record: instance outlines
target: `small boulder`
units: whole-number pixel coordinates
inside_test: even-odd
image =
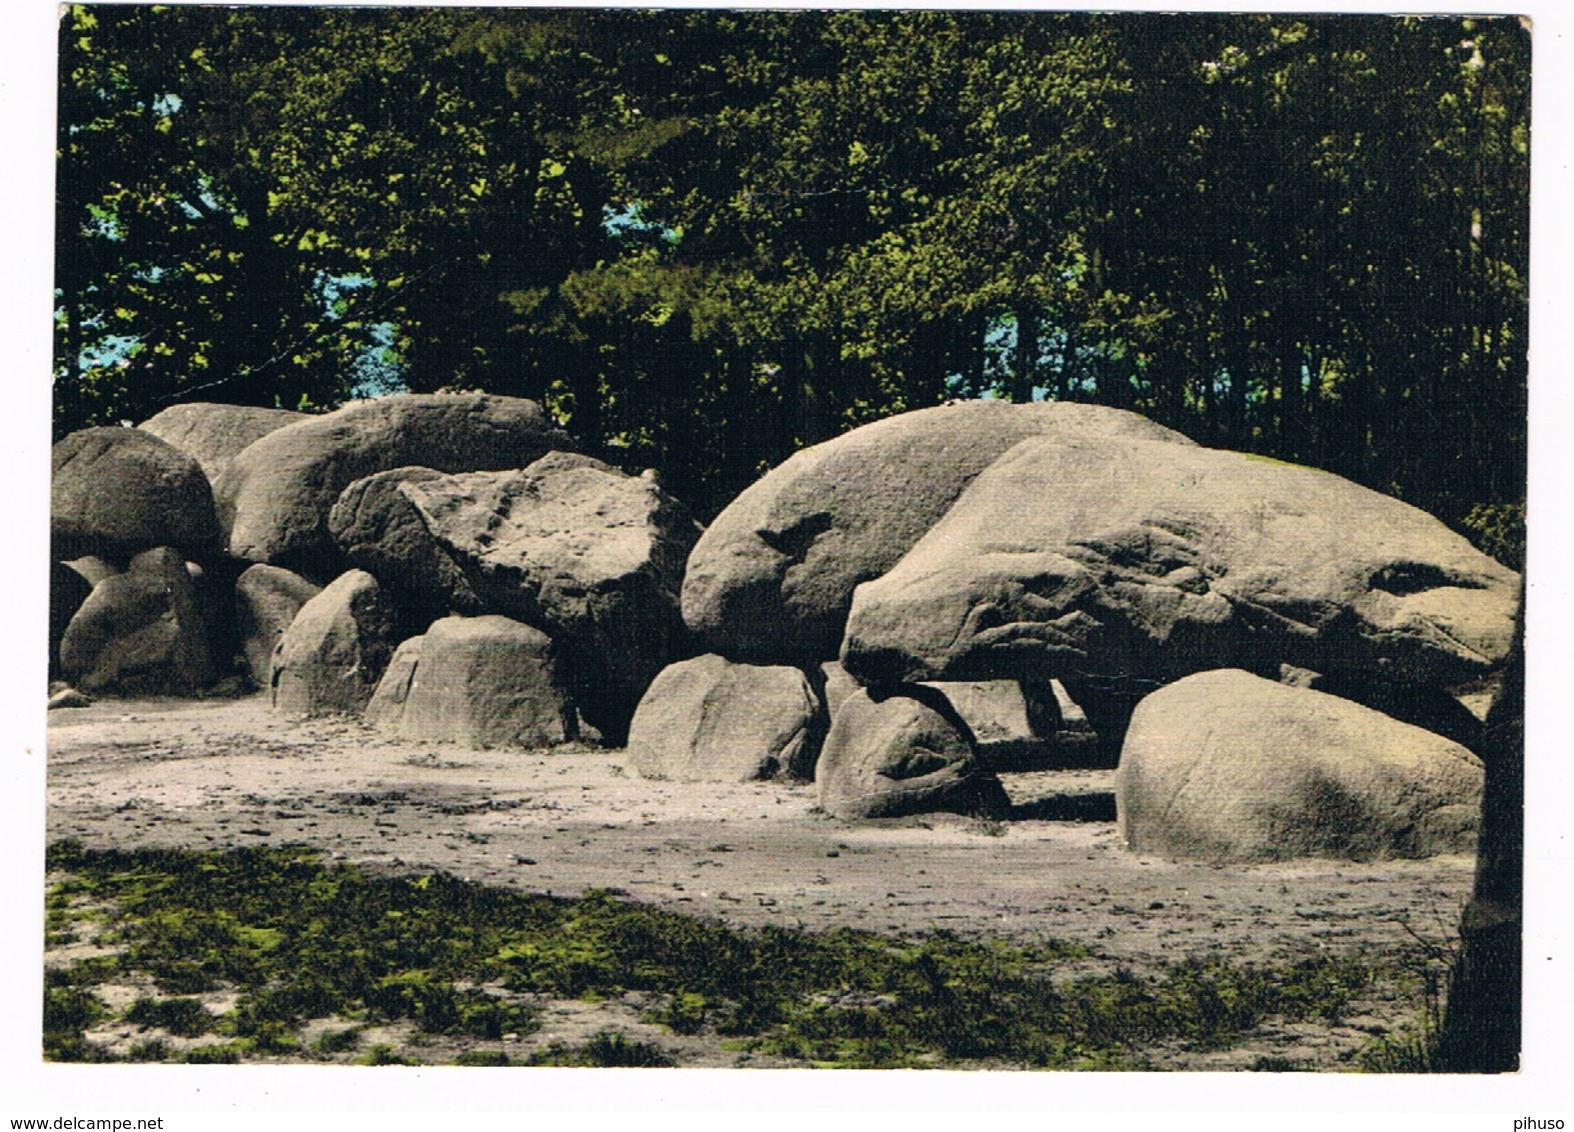
[[[981,765],[996,771],[1046,769],[1055,766],[1055,741],[1060,719],[1053,694],[1046,689],[1043,694],[1030,694],[1020,682],[1009,680],[985,681],[936,682],[925,685],[943,695],[954,710],[967,724],[973,736],[975,751]]]
[[[97,427],[74,432],[61,439],[52,449],[51,536],[55,558],[65,560],[91,554],[122,561],[143,550],[165,546],[179,548],[187,557],[204,557],[216,549],[219,533],[212,490],[202,469],[189,455],[152,435],[133,428]]]
[[[242,573],[235,583],[235,610],[237,637],[251,677],[260,686],[267,686],[271,676],[274,656],[278,643],[303,606],[322,591],[321,587],[288,570],[264,564],[253,564]]]
[[[421,657],[424,635],[407,638],[397,646],[363,712],[362,719],[368,725],[395,735],[399,734],[405,706]]]
[[[847,820],[883,818],[942,811],[986,816],[1006,813],[1010,803],[997,777],[978,763],[969,729],[941,695],[929,688],[909,687],[896,694],[861,690],[849,695],[840,702],[815,771],[820,806],[833,815]]]
[[[61,673],[78,689],[90,693],[111,692],[124,695],[195,694],[213,680],[206,627],[201,618],[195,589],[181,552],[164,546],[132,557],[126,573],[110,576],[94,587],[64,630],[59,650]]]
[[[231,460],[248,445],[280,427],[309,418],[308,414],[274,408],[197,402],[171,405],[136,427],[182,450],[198,463],[211,482],[216,482]]]
[[[658,672],[683,651],[678,602],[685,560],[701,530],[684,507],[648,478],[629,476],[591,457],[555,452],[518,471],[472,473],[402,482],[397,489],[413,502],[431,533],[459,565],[485,607],[547,631],[563,650],[579,710],[611,746],[623,745],[635,706]]]
[[[1192,675],[1146,697],[1133,715],[1116,775],[1117,816],[1121,835],[1133,852],[1228,862],[1313,857],[1366,860],[1472,851],[1478,827],[1484,774],[1480,760],[1459,744],[1336,696],[1284,685],[1234,669]]]
[[[398,606],[409,627],[418,633],[435,619],[451,613],[476,614],[486,611],[461,569],[429,531],[420,510],[400,488],[400,484],[447,480],[446,474],[429,468],[405,467],[374,474],[354,482],[343,491],[329,513],[328,529],[350,565],[374,574]]]
[[[73,687],[64,687],[50,693],[46,709],[51,710],[87,707],[92,705],[93,699]]]
[[[449,617],[435,621],[424,636],[404,642],[390,662],[366,710],[365,721],[404,740],[456,744],[474,749],[541,747],[561,743],[575,736],[575,712],[560,675],[552,641],[539,631],[500,615]]]
[[[669,665],[656,677],[641,699],[629,729],[628,756],[635,769],[644,777],[688,781],[744,781],[782,777],[812,779],[826,725],[825,710],[805,674],[795,667],[742,665],[711,654]]]
[[[393,613],[374,578],[362,570],[347,571],[302,606],[281,637],[274,656],[270,681],[274,709],[291,715],[309,716],[333,713],[360,713],[372,695],[393,651]]]
[[[1192,445],[1189,439],[1133,413],[1094,405],[1048,402],[1019,405],[980,399],[924,409],[878,421],[799,452],[741,493],[712,523],[690,557],[682,595],[683,618],[705,648],[735,659],[760,663],[812,663],[836,657],[855,586],[886,572],[942,517],[974,477],[1019,441],[1031,436],[1112,435]]]
[[[332,506],[351,483],[377,472],[408,466],[422,466],[449,472],[520,467],[553,449],[571,449],[572,441],[551,425],[534,401],[481,394],[402,394],[356,403],[276,429],[252,443],[235,456],[214,487],[219,516],[231,556],[251,561],[282,565],[310,576],[331,576],[342,562],[327,527]]]

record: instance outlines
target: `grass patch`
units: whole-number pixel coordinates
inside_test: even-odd
[[[556,1041],[531,1056],[524,1064],[537,1066],[583,1067],[588,1068],[651,1068],[672,1067],[677,1064],[658,1046],[652,1043],[629,1039],[622,1033],[606,1031],[594,1035],[583,1044],[572,1046]]]
[[[981,1065],[1056,1068],[1145,1068],[1144,1047],[1178,1040],[1206,1050],[1234,1045],[1269,1016],[1335,1018],[1374,975],[1354,960],[1326,958],[1270,969],[1215,962],[1181,962],[1146,980],[1127,973],[1067,980],[1053,977],[1085,950],[1067,945],[965,941],[942,932],[901,938],[845,929],[816,933],[768,928],[747,931],[594,893],[572,900],[484,887],[443,874],[388,878],[345,866],[327,867],[305,848],[275,847],[215,853],[157,850],[90,852],[65,842],[50,849],[53,907],[63,910],[68,899],[91,901],[117,951],[53,970],[46,981],[45,1055],[56,1061],[103,1057],[82,1035],[106,1014],[92,987],[104,982],[152,978],[166,997],[143,997],[126,1012],[126,1019],[182,1037],[212,1032],[228,1040],[188,1051],[184,1060],[219,1061],[278,1055],[329,1056],[354,1049],[365,1025],[413,1022],[412,1046],[432,1035],[489,1042],[538,1030],[538,1002],[553,998],[614,999],[638,991],[650,1002],[644,1017],[679,1034],[712,1034],[730,1047],[834,1067]],[[580,1046],[551,1045],[528,1060],[533,1065],[654,1065],[668,1063],[661,1048],[606,1031]],[[232,1009],[214,1016],[189,995],[221,989],[236,995]],[[402,1064],[397,1048],[375,1044],[358,1058],[360,1064]],[[315,1018],[346,1024],[303,1046],[302,1027]],[[143,1058],[174,1057],[168,1049],[144,1042]],[[496,1054],[474,1051],[468,1064],[501,1064]]]

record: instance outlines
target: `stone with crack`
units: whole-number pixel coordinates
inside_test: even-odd
[[[1119,437],[1082,436],[1026,439],[989,467],[894,568],[855,593],[843,647],[843,665],[864,684],[935,680],[1063,677],[1165,681],[1208,668],[1237,667],[1276,672],[1282,662],[1324,673],[1372,673],[1397,682],[1446,687],[1500,666],[1512,636],[1519,577],[1420,510],[1325,472],[1245,454]]]

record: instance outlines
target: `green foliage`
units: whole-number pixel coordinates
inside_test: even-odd
[[[1523,571],[1524,567],[1526,543],[1526,509],[1523,503],[1481,503],[1474,506],[1462,520],[1461,524],[1477,547],[1514,569]]]
[[[962,396],[1088,400],[1139,410],[1209,443],[1320,466],[1419,504],[1514,555],[1513,533],[1472,509],[1523,497],[1527,363],[1529,35],[1515,18],[923,11],[765,11],[76,6],[61,20],[56,429],[140,418],[176,398],[333,406],[369,372],[399,371],[410,388],[471,387],[541,398],[590,451],[632,468],[652,466],[704,519],[790,452],[881,416]]]
[[[612,1000],[634,990],[653,1000],[645,1017],[680,1034],[710,1033],[741,1040],[742,1046],[827,1067],[898,1067],[971,1064],[1064,1068],[1142,1068],[1144,1047],[1177,1039],[1200,1049],[1227,1048],[1269,1017],[1336,1019],[1375,976],[1369,966],[1333,957],[1272,969],[1212,961],[1179,963],[1147,981],[1129,974],[1057,979],[1065,963],[1087,955],[1078,946],[964,940],[942,932],[900,938],[848,930],[814,933],[768,928],[749,931],[629,903],[603,891],[570,900],[481,887],[442,874],[397,878],[323,866],[305,849],[271,848],[208,854],[184,851],[91,852],[62,842],[49,850],[53,901],[66,891],[104,904],[122,952],[50,971],[46,983],[46,1051],[56,1060],[102,1057],[81,1035],[106,1013],[90,987],[106,979],[139,977],[180,964],[238,995],[234,1008],[214,1018],[194,998],[140,998],[125,1013],[126,1020],[186,1037],[214,1030],[231,1040],[191,1050],[185,1060],[236,1060],[301,1052],[300,1026],[314,1017],[354,1021],[317,1039],[309,1052],[327,1057],[356,1047],[363,1025],[409,1020],[420,1033],[493,1041],[537,1029],[540,996]],[[532,1065],[667,1065],[660,1048],[608,1031],[577,1047],[553,1044],[529,1059]],[[404,1055],[385,1043],[366,1050],[360,1064],[397,1064]],[[156,1038],[144,1043],[144,1056],[171,1056]]]

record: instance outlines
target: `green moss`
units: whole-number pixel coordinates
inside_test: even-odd
[[[413,1065],[417,1063],[402,1056],[393,1045],[380,1043],[372,1046],[366,1053],[355,1059],[354,1064],[366,1066]]]
[[[359,1027],[349,1027],[325,1032],[310,1046],[314,1052],[326,1055],[331,1055],[351,1051],[359,1045],[361,1031]]]
[[[144,1027],[164,1029],[172,1035],[194,1037],[209,1032],[215,1018],[198,1000],[187,998],[154,999],[143,997],[133,1002],[124,1012],[125,1020]]]
[[[91,987],[108,979],[146,979],[177,995],[222,988],[237,994],[234,1008],[214,1020],[193,998],[148,996],[131,1006],[128,1019],[175,1033],[217,1032],[232,1040],[197,1057],[238,1059],[299,1053],[301,1028],[312,1019],[414,1023],[412,1042],[437,1034],[491,1041],[537,1029],[539,997],[619,998],[636,991],[654,1003],[645,1017],[681,1034],[711,1033],[730,1045],[824,1066],[905,1067],[965,1064],[1051,1068],[1144,1068],[1143,1048],[1178,1039],[1202,1050],[1232,1046],[1268,1018],[1336,1018],[1375,975],[1370,967],[1332,958],[1271,969],[1217,962],[1175,964],[1149,980],[1126,973],[1076,979],[1057,978],[1082,947],[967,941],[945,933],[898,937],[843,929],[820,933],[768,928],[746,931],[629,902],[603,891],[572,900],[481,887],[443,874],[399,878],[323,865],[306,850],[286,847],[214,854],[168,851],[90,853],[61,845],[51,849],[56,895],[89,896],[102,904],[123,951],[47,972],[46,1045],[52,1058],[75,1060],[101,1056],[81,1036],[104,1012]],[[542,1064],[656,1064],[668,1056],[657,1047],[608,1032],[579,1047],[552,1046],[532,1060]],[[353,1026],[312,1045],[317,1055],[344,1052],[358,1040]],[[360,1061],[388,1065],[388,1047],[372,1047]]]

